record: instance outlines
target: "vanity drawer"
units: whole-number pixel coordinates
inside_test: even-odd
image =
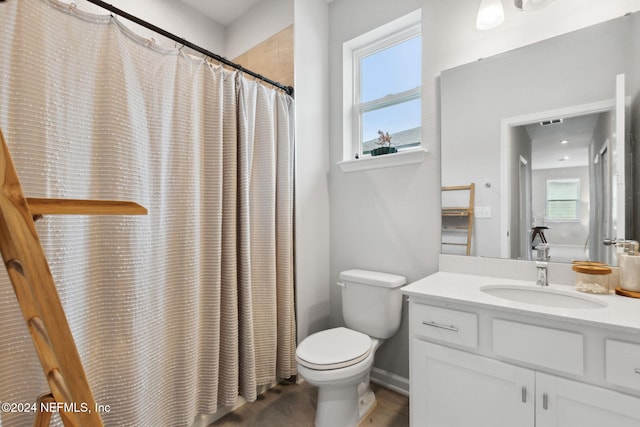
[[[414,303],[412,313],[413,334],[422,337],[459,345],[476,349],[478,346],[478,318],[477,314]]]
[[[538,326],[501,319],[493,319],[492,331],[493,335],[493,352],[497,355],[575,375],[584,375],[584,352],[583,335],[579,333]]]
[[[607,382],[636,390],[640,390],[640,345],[615,340],[607,339],[605,342],[606,351],[605,366],[605,376]]]

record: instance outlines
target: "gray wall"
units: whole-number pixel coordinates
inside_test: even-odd
[[[329,98],[327,90],[329,73],[326,63],[328,51],[329,11],[325,0],[295,0],[294,43],[294,57],[296,112],[296,174],[295,217],[296,277],[296,306],[298,342],[314,332],[328,328],[330,311],[329,290],[330,277],[329,272],[329,186],[327,177],[329,165]]]
[[[602,202],[606,199],[610,199],[612,195],[604,195],[604,189],[597,186],[603,185],[605,181],[601,175],[601,169],[604,161],[600,153],[601,149],[607,141],[613,141],[615,137],[615,113],[612,111],[601,113],[598,119],[589,148],[589,158],[590,162],[589,177],[591,183],[590,190],[590,200],[596,201],[592,206],[589,213],[589,223],[598,225],[590,228],[589,250],[589,255],[591,259],[596,259],[608,262],[612,265],[616,265],[617,260],[614,256],[614,251],[612,247],[602,245],[603,240],[606,238],[618,237],[623,238],[623,236],[612,236],[608,229],[609,223],[603,220],[603,218],[611,217],[609,213],[612,208],[612,203]],[[607,155],[607,163],[611,166],[613,153],[609,147]],[[593,165],[595,157],[599,156],[599,165]]]
[[[414,281],[437,270],[437,257],[440,247],[435,242],[439,241],[439,160],[436,140],[423,138],[423,145],[431,151],[423,164],[348,173],[343,173],[335,163],[342,160],[342,80],[343,43],[395,19],[419,9],[422,2],[418,0],[404,0],[391,4],[385,0],[340,0],[330,3],[330,68],[332,96],[331,101],[331,167],[330,190],[331,214],[331,281],[331,320],[333,325],[342,325],[341,298],[339,288],[334,285],[341,270],[360,268],[400,274]],[[406,302],[403,306],[403,322],[400,332],[386,342],[376,354],[376,366],[387,371],[408,378],[408,342],[407,307]]]
[[[511,258],[516,259],[527,259],[521,255],[521,249],[522,227],[530,228],[530,225],[520,223],[520,175],[519,171],[520,163],[520,155],[528,160],[530,167],[532,163],[532,142],[528,133],[524,127],[520,126],[510,128],[511,135],[510,140],[512,148],[510,152],[510,195],[511,209],[510,228],[509,232],[511,245]],[[490,246],[489,242],[496,237],[484,233],[482,242],[479,239],[478,243],[483,248]],[[492,255],[497,257],[500,253]],[[529,179],[531,183],[531,175]]]

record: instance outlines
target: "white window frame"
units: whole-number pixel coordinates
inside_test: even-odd
[[[580,207],[581,203],[581,182],[580,178],[550,178],[546,180],[545,193],[545,222],[579,222],[581,217]],[[569,199],[575,202],[576,207],[576,211],[575,218],[559,219],[549,218],[549,197],[548,190],[550,182],[572,182],[576,183],[576,199]]]
[[[360,147],[359,139],[354,137],[353,128],[359,127],[359,123],[353,123],[354,91],[353,55],[355,51],[384,38],[400,32],[417,24],[421,26],[422,10],[418,9],[410,13],[372,30],[344,43],[342,59],[342,120],[342,155],[337,164],[344,173],[422,163],[426,157],[427,150],[423,146],[405,150],[392,155],[360,157],[359,150],[354,150],[354,146]],[[356,155],[361,158],[356,159]]]
[[[357,49],[353,51],[353,81],[352,86],[353,90],[352,111],[352,147],[351,151],[358,154],[358,156],[363,156],[362,136],[362,118],[364,113],[414,100],[421,98],[421,85],[409,90],[394,94],[389,94],[384,97],[365,102],[360,102],[361,92],[361,72],[360,68],[361,60],[365,57],[379,52],[421,35],[421,23],[419,22],[411,25],[394,33],[386,35],[371,43]]]

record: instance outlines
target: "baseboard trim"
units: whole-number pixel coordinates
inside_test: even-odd
[[[371,381],[377,384],[381,385],[399,393],[405,396],[409,396],[409,379],[379,368],[373,367],[371,373],[370,377]]]

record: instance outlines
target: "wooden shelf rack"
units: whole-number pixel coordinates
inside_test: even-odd
[[[465,191],[469,192],[469,203],[465,206],[450,207],[442,206],[442,239],[441,244],[444,250],[445,246],[464,246],[466,249],[465,253],[469,257],[471,250],[473,231],[475,184],[472,183],[468,185],[458,186],[446,186],[441,188],[442,192]],[[466,241],[451,239],[450,232],[466,232]],[[446,218],[452,218],[456,221],[450,221]]]
[[[0,131],[0,250],[20,308],[29,331],[51,392],[39,398],[39,402],[58,402],[63,409],[59,413],[65,426],[77,426],[98,427],[103,425],[99,412],[94,410],[96,404],[62,306],[56,286],[35,227],[35,221],[43,215],[51,214],[104,215],[143,215],[148,212],[145,208],[133,202],[76,200],[32,198],[25,197],[4,136]],[[50,423],[51,413],[37,412],[34,426],[45,426]],[[72,411],[74,403],[78,408],[86,404],[91,411]]]

